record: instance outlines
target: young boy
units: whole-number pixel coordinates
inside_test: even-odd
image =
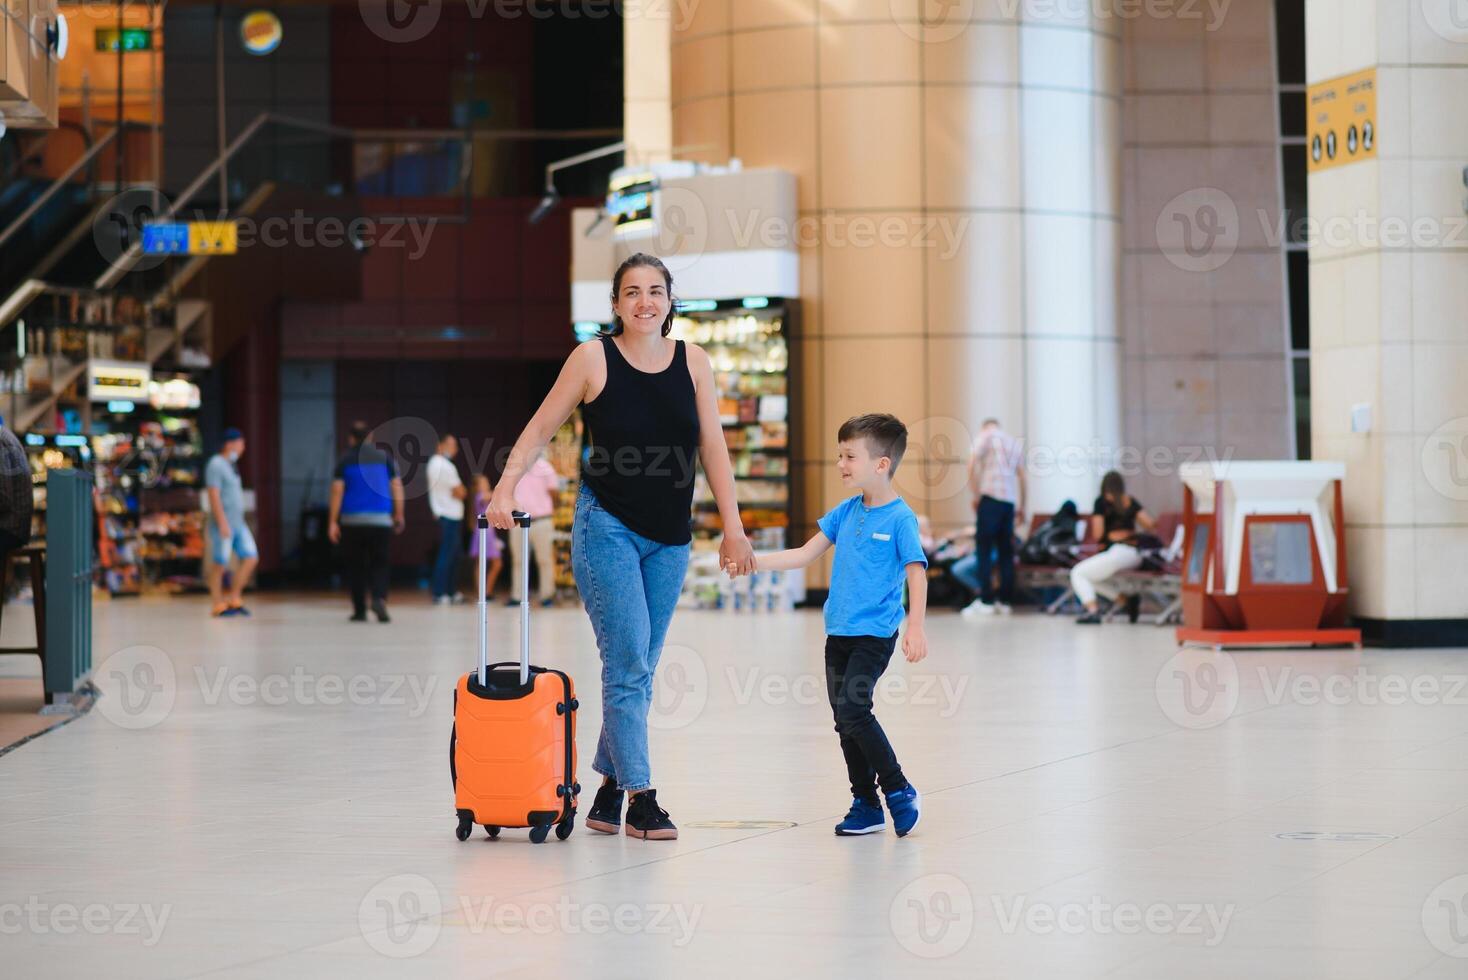
[[[925,659],[926,561],[914,512],[896,493],[890,481],[905,452],[908,430],[897,418],[886,414],[869,414],[850,419],[840,427],[837,466],[844,487],[859,492],[819,519],[819,532],[801,548],[756,557],[757,571],[776,571],[805,567],[836,545],[832,576],[824,614],[828,636],[825,649],[827,686],[854,799],[848,814],[834,829],[839,837],[881,832],[886,824],[876,787],[880,784],[899,838],[914,830],[920,815],[920,796],[905,778],[893,750],[872,711],[874,690],[892,655],[903,615],[902,595],[905,576],[910,603],[903,653],[910,664]]]

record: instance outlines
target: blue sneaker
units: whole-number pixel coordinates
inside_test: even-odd
[[[853,836],[881,832],[885,826],[885,818],[880,805],[868,803],[854,798],[852,805],[846,816],[835,828],[835,834],[839,836]]]
[[[899,837],[904,837],[916,827],[920,818],[920,795],[916,789],[910,785],[903,789],[887,794],[886,798],[888,809],[892,813],[894,828]]]

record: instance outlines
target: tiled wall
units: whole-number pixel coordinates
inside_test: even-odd
[[[1276,240],[1282,196],[1271,0],[1234,0],[1220,19],[1140,16],[1125,23],[1123,304],[1125,364],[1123,401],[1127,445],[1142,451],[1142,464],[1128,473],[1129,488],[1155,513],[1180,508],[1182,495],[1175,463],[1209,453],[1240,459],[1293,459],[1294,455],[1288,373],[1284,257]],[[1193,256],[1177,235],[1189,221]]]

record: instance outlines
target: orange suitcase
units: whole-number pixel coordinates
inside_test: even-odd
[[[576,782],[575,721],[578,706],[571,678],[565,672],[529,665],[529,516],[516,512],[517,532],[522,534],[520,619],[521,661],[487,665],[487,600],[485,585],[488,520],[478,517],[479,551],[479,668],[461,678],[456,687],[450,747],[450,765],[458,817],[457,838],[466,840],[477,822],[494,839],[503,827],[529,827],[532,843],[543,843],[553,826],[559,839],[565,840],[573,830],[579,786]]]

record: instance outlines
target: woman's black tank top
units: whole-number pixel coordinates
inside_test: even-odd
[[[629,365],[611,336],[602,337],[607,372],[606,386],[593,401],[582,404],[582,415],[586,428],[586,448],[582,463],[582,482],[594,493],[600,505],[635,533],[663,544],[682,545],[691,542],[691,510],[697,464],[700,428],[693,382],[689,372],[684,341],[678,341],[670,367],[658,373],[643,372]]]

